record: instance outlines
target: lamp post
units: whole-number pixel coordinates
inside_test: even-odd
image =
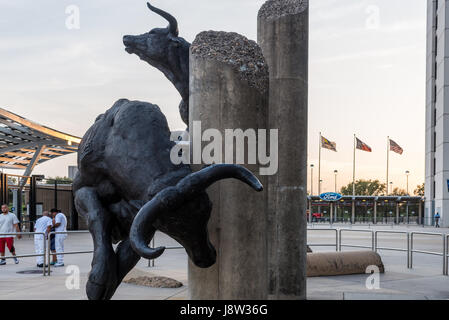
[[[389,182],[390,186],[390,192],[387,192],[387,195],[391,194],[393,191],[393,182]]]
[[[407,192],[407,195],[409,195],[409,179],[410,171],[407,170],[405,173],[406,174],[407,184],[407,190],[406,188]]]
[[[337,193],[337,178],[338,170],[334,170],[335,178],[335,193]]]
[[[321,192],[322,190],[322,186],[323,180],[322,179],[319,181],[320,185],[320,187],[319,185]]]
[[[313,196],[313,172],[314,164],[312,164],[310,165],[311,171],[311,196]]]

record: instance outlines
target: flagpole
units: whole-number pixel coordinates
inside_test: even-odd
[[[356,136],[354,133],[354,143],[353,160],[353,196],[355,196],[355,169],[356,153]]]
[[[387,140],[387,164],[386,185],[386,194],[388,197],[389,193],[389,159],[390,143],[390,139],[388,135]]]
[[[319,136],[319,156],[318,173],[318,196],[321,195],[321,158],[322,140],[322,136],[320,131]]]

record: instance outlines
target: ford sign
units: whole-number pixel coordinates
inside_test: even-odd
[[[332,193],[324,193],[320,195],[320,198],[321,200],[330,202],[333,201],[337,201],[341,199],[342,197],[342,195],[341,194],[330,192]]]

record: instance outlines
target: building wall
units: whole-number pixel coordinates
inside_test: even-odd
[[[427,65],[426,88],[426,172],[425,195],[426,200],[425,209],[425,224],[433,223],[433,215],[437,211],[442,215],[441,224],[447,227],[449,226],[449,189],[448,185],[449,177],[449,37],[449,32],[446,32],[449,27],[449,0],[428,0],[427,35]]]
[[[66,216],[67,220],[67,229],[70,230],[71,226],[72,213],[74,209],[74,205],[72,197],[72,185],[62,185],[58,185],[57,199],[58,203],[57,208],[61,210]],[[37,203],[42,205],[42,211],[49,211],[55,207],[55,194],[53,185],[38,185],[36,192]],[[80,215],[78,215],[78,230],[87,230],[87,221]],[[29,202],[29,194],[27,193],[25,197],[25,200],[28,205]]]

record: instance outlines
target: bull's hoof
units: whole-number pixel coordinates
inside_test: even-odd
[[[117,259],[114,252],[112,250],[108,252],[103,251],[94,256],[92,267],[86,287],[87,296],[89,300],[110,300],[118,287],[117,264]]]
[[[91,300],[110,300],[112,297],[116,289],[115,284],[112,288],[112,286],[108,284],[98,284],[88,280],[86,287],[86,291],[88,299]]]

